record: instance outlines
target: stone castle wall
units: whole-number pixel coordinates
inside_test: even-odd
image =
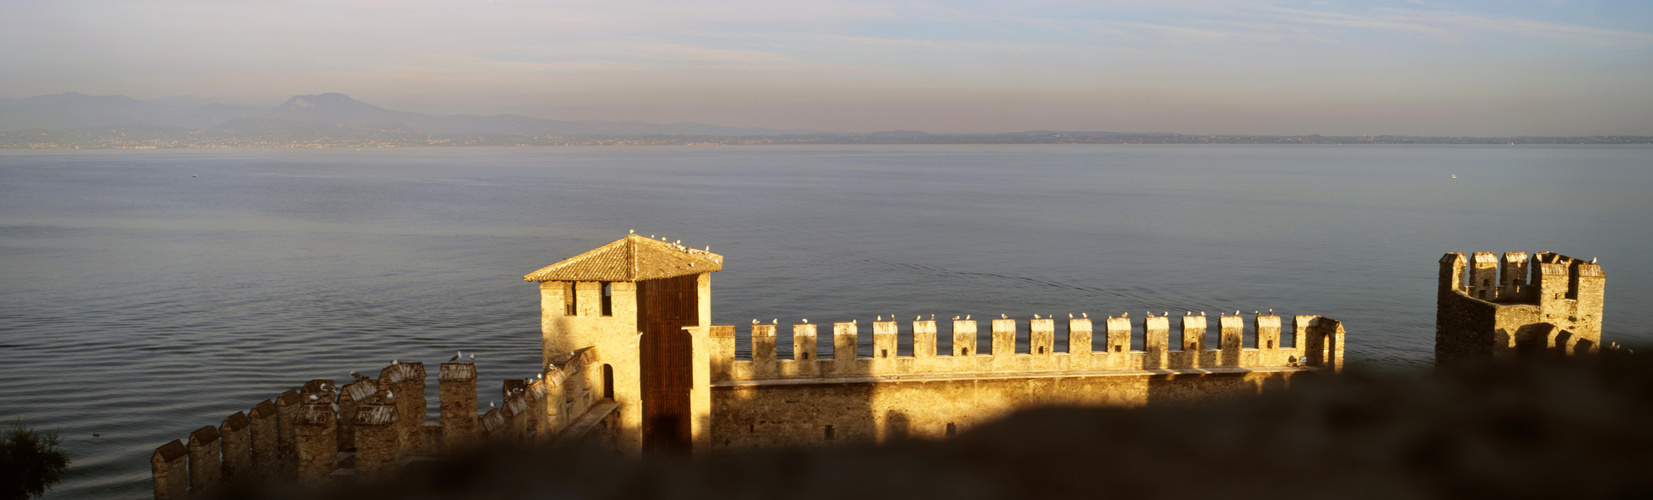
[[[1494,253],[1478,252],[1467,257],[1460,253],[1448,253],[1440,261],[1437,301],[1436,358],[1438,364],[1451,364],[1477,359],[1514,356],[1523,353],[1550,352],[1560,354],[1594,351],[1600,345],[1605,275],[1597,264],[1553,253],[1506,252],[1501,259]]]
[[[818,351],[817,324],[792,325],[792,359],[777,359],[776,325],[755,324],[750,330],[751,359],[735,357],[736,329],[731,326],[711,326],[712,445],[728,447],[825,444],[834,442],[877,441],[899,437],[942,437],[1024,408],[1047,405],[1137,406],[1153,402],[1191,401],[1256,392],[1270,386],[1283,386],[1299,372],[1342,367],[1344,333],[1339,321],[1317,316],[1294,316],[1294,343],[1283,342],[1279,315],[1255,315],[1249,340],[1241,315],[1223,316],[1217,320],[1219,346],[1206,346],[1207,317],[1190,315],[1180,318],[1178,342],[1171,342],[1170,317],[1141,318],[1142,349],[1132,349],[1133,321],[1125,317],[1105,319],[1101,337],[1093,340],[1093,322],[1087,318],[1068,319],[1066,350],[1057,351],[1055,319],[1028,320],[1025,334],[1018,334],[1018,319],[992,319],[988,353],[977,348],[977,321],[954,320],[949,333],[938,333],[936,321],[913,320],[909,332],[912,355],[901,355],[898,321],[873,322],[869,352],[856,322],[833,324],[833,356],[823,357]],[[953,338],[951,352],[937,352],[937,334]]]
[[[226,481],[300,479],[312,483],[381,474],[418,457],[466,448],[485,441],[545,439],[559,434],[601,402],[590,395],[593,380],[586,366],[596,362],[596,351],[587,348],[560,357],[546,368],[544,378],[506,380],[499,398],[486,413],[479,415],[474,363],[443,363],[438,373],[440,421],[426,422],[425,371],[423,363],[398,362],[380,370],[378,378],[362,378],[338,388],[331,380],[316,379],[253,406],[250,412],[235,412],[217,427],[207,426],[192,432],[186,441],[175,440],[157,448],[151,459],[155,498],[180,499],[207,491]]]

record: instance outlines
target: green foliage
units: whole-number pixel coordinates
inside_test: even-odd
[[[25,426],[20,419],[0,429],[0,500],[24,500],[34,496],[40,496],[54,484],[60,481],[63,472],[70,462],[68,454],[59,448],[61,439],[56,432],[39,433]]]

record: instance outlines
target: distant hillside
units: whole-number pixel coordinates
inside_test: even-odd
[[[271,108],[206,102],[184,98],[140,100],[118,95],[95,96],[69,92],[64,94],[0,100],[0,132],[30,130],[64,131],[108,127],[144,126],[177,127],[195,130],[238,130],[254,122],[231,124],[231,120],[247,118],[309,124],[368,126],[390,130],[405,129],[419,133],[439,135],[480,135],[602,137],[671,135],[676,136],[786,136],[820,134],[822,131],[731,127],[697,123],[656,124],[632,121],[572,121],[550,120],[517,115],[460,115],[436,116],[386,109],[359,101],[338,93],[293,96],[281,105]],[[261,121],[263,130],[276,125]]]

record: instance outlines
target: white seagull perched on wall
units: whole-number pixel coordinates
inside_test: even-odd
[[[447,361],[451,362],[459,361],[462,357],[460,351],[456,351],[456,352],[455,356],[454,356]]]
[[[755,318],[752,319],[752,324],[755,325],[759,324],[759,320]]]

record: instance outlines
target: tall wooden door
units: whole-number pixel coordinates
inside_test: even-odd
[[[676,454],[688,452],[691,447],[690,392],[692,388],[692,353],[691,334],[682,327],[699,325],[698,309],[697,275],[638,282],[638,323],[642,329],[641,358],[644,449]]]

